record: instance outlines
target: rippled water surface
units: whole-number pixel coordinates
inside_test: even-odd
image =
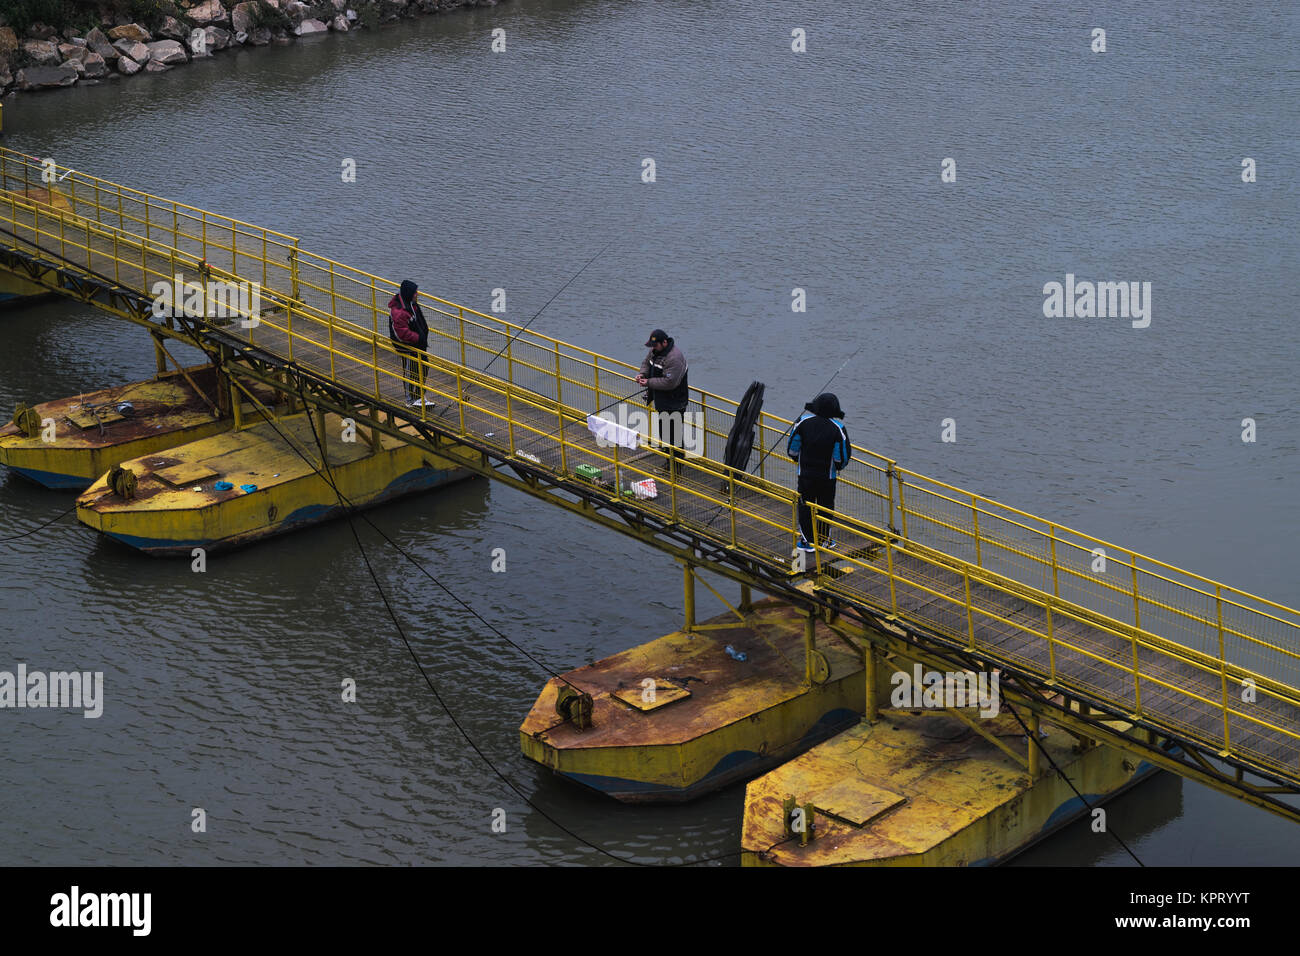
[[[539,331],[634,361],[651,327],[668,328],[690,356],[692,383],[737,398],[753,378],[768,383],[768,409],[790,415],[851,355],[835,383],[855,440],[918,470],[1293,606],[1300,603],[1295,545],[1300,414],[1295,371],[1297,35],[1294,7],[1100,3],[1084,15],[1052,3],[962,5],[524,0],[370,31],[227,55],[160,76],[15,100],[5,106],[6,144],[82,170],[302,237],[305,247],[484,310],[504,286],[512,320],[525,321],[606,241],[613,246],[537,320]],[[736,852],[743,787],[678,808],[625,808],[544,776],[518,754],[517,728],[546,675],[361,528],[409,641],[456,723],[544,814],[527,806],[468,745],[410,658],[369,578],[346,521],[213,558],[205,575],[101,541],[70,516],[0,547],[0,667],[103,669],[108,700],[102,719],[32,709],[0,713],[0,814],[13,838],[0,843],[0,863],[609,863],[570,834],[645,862]],[[475,481],[376,510],[371,517],[495,627],[561,671],[659,636],[681,621],[680,571],[667,557],[505,488]],[[148,377],[153,361],[146,333],[84,307],[57,302],[0,316],[0,409]],[[1300,829],[1194,784],[1165,776],[1113,803],[1109,823],[1147,864],[1293,863]],[[1065,277],[1152,282],[1152,321],[1044,318],[1042,286]],[[36,529],[72,503],[70,496],[0,476],[0,537]],[[1052,864],[1131,863],[1117,843],[1077,825],[1021,858]],[[1092,27],[1107,29],[1108,53],[1089,52]],[[1259,182],[1241,183],[1241,157],[1257,159]],[[808,30],[808,52],[789,52],[791,28]],[[190,833],[191,808],[207,810],[208,833]],[[808,313],[791,313],[791,288],[807,289]],[[358,681],[358,704],[339,702],[344,677]],[[490,550],[507,551],[507,573],[489,574]],[[489,53],[490,31],[507,29],[507,53]],[[489,831],[494,807],[508,810],[507,833]],[[944,157],[957,160],[958,182],[939,182]],[[656,159],[657,183],[639,181],[643,158]],[[1239,440],[1244,417],[1257,420],[1258,442]],[[957,421],[957,442],[939,441],[943,418]],[[358,182],[341,183],[342,160],[357,161]]]

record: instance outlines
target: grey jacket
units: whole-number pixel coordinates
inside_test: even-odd
[[[670,337],[668,341],[668,349],[659,356],[651,350],[641,364],[640,374],[647,377],[647,401],[652,395],[658,411],[684,411],[689,403],[688,366],[685,356]]]

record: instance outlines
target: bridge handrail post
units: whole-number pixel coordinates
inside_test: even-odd
[[[556,384],[556,392],[555,396],[557,403],[562,403],[562,385],[563,379],[561,367],[561,361],[560,344],[557,339],[554,344],[555,356]]]
[[[1229,715],[1228,692],[1226,668],[1225,641],[1223,618],[1222,585],[1215,583],[1215,593],[1218,639],[1218,653],[1220,668],[1222,689],[1224,736],[1224,751],[1228,751],[1230,747],[1229,732]]]
[[[300,298],[300,286],[298,257],[300,252],[299,245],[299,240],[295,238],[293,241],[293,245],[288,254],[289,258],[291,289],[291,297],[296,300]]]
[[[973,652],[976,648],[975,632],[973,618],[973,607],[970,576],[968,567],[963,566],[965,606],[968,629],[968,643],[967,650]]]
[[[372,275],[370,282],[372,318],[374,329],[372,337],[372,360],[374,376],[375,396],[377,400],[382,397],[380,383],[378,351],[377,343],[379,338],[378,325],[377,288],[375,279]],[[294,260],[294,255],[291,251],[291,264]],[[463,407],[462,409],[462,433],[463,431]]]
[[[147,249],[145,243],[140,243],[141,272],[142,282],[147,288],[148,283],[147,280],[148,271],[147,262]]]
[[[731,522],[731,546],[737,547],[736,492],[736,478],[734,469],[730,468],[728,470],[729,494],[729,507]]]
[[[465,418],[465,407],[463,399],[463,370],[457,367],[456,374],[457,402],[459,413],[459,434],[463,436],[467,434]]]
[[[1049,658],[1049,680],[1054,684],[1056,680],[1056,661],[1053,618],[1051,605],[1047,604],[1045,608],[1047,631]]]
[[[1130,561],[1132,576],[1132,589],[1134,616],[1134,626],[1140,628],[1141,626],[1140,613],[1140,604],[1138,574],[1138,570],[1136,567],[1136,555],[1130,551]]]
[[[334,335],[337,318],[337,302],[335,290],[335,270],[331,262],[330,273],[331,313],[328,328],[328,341],[331,379],[335,377],[335,352]],[[377,325],[377,315],[375,319]]]
[[[973,528],[975,548],[976,562],[977,567],[982,568],[982,552],[979,519],[979,509],[977,505],[977,497],[973,492],[971,495],[971,506],[973,521]]]
[[[908,532],[907,513],[904,489],[904,479],[901,470],[895,468],[894,470],[898,483],[898,492],[899,500],[898,505],[902,529],[902,538],[905,540],[910,540]]]
[[[465,319],[463,307],[458,307],[458,333],[460,357],[460,364],[467,367],[466,348]]]
[[[1131,639],[1133,666],[1133,673],[1135,700],[1135,714],[1139,716],[1142,714],[1139,669],[1139,660],[1137,642],[1138,632],[1135,628],[1131,633]]]
[[[1053,595],[1059,597],[1059,591],[1056,529],[1055,524],[1049,523],[1049,532],[1050,554],[1053,589]]]
[[[891,609],[895,616],[898,612],[893,552],[893,536],[887,532],[884,536],[886,549],[887,563],[887,572],[889,583],[891,605]]]
[[[678,475],[674,460],[671,455],[671,452],[667,452],[668,469],[668,477],[670,485],[672,516],[674,523],[679,522],[678,497]]]
[[[515,421],[513,411],[513,388],[506,388],[506,416],[508,433],[509,451],[511,455],[515,454],[516,445],[515,436]]]
[[[568,471],[567,458],[567,438],[565,434],[566,428],[563,407],[557,402],[556,408],[561,457],[561,473],[567,475]],[[616,443],[614,452],[615,487],[618,488],[618,447]]]

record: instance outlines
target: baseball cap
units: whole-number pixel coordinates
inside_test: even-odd
[[[669,339],[667,333],[661,329],[654,329],[650,335],[649,340],[645,343],[646,347],[651,347],[658,342],[665,342]]]

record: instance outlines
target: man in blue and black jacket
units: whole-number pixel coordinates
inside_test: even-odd
[[[798,463],[798,491],[800,498],[798,517],[801,535],[798,544],[799,550],[814,551],[815,530],[812,526],[810,503],[830,509],[834,508],[837,473],[848,464],[852,453],[850,441],[837,397],[831,393],[823,393],[805,405],[806,411],[793,428],[788,444],[788,455]],[[835,543],[829,533],[823,540],[823,547],[834,547]]]

